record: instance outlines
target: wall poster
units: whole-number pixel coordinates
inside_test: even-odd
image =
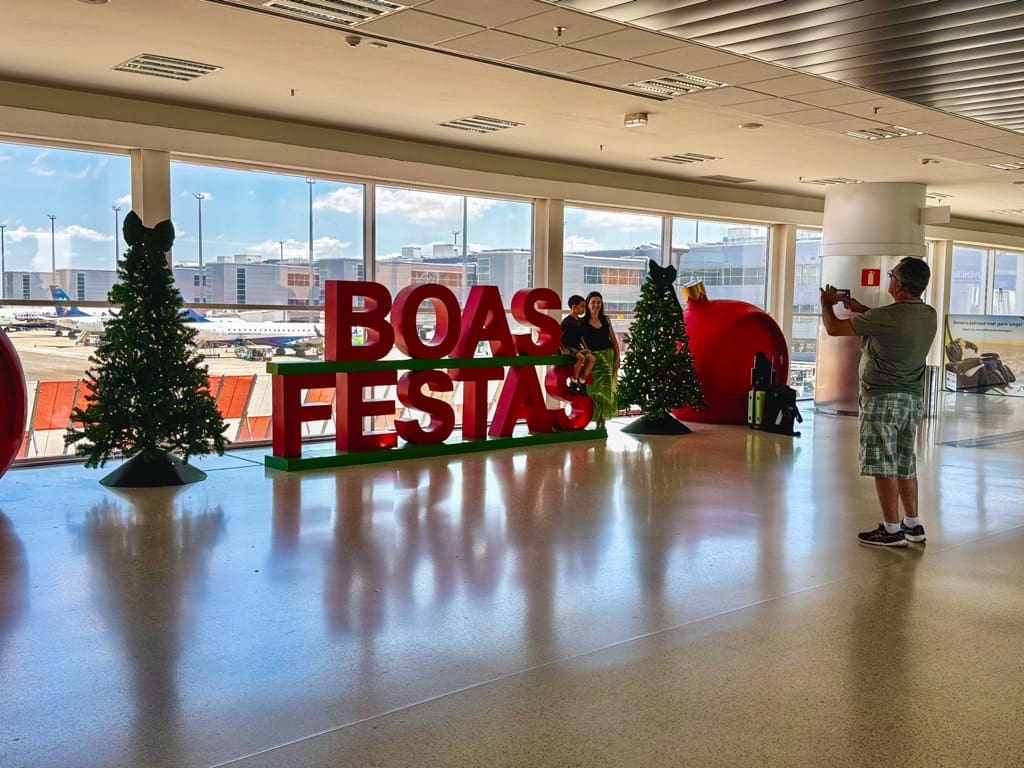
[[[1024,397],[1024,317],[1015,316],[956,315],[946,315],[945,334],[945,389],[951,391],[970,392]]]

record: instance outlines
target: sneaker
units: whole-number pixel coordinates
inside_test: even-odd
[[[583,395],[587,395],[587,390],[585,381],[580,380],[577,386],[577,390],[579,394]]]
[[[889,533],[883,524],[879,524],[878,528],[858,534],[859,541],[864,544],[891,547],[907,547],[907,541],[902,530],[895,533]]]
[[[922,525],[917,525],[912,528],[907,526],[904,522],[901,522],[901,531],[905,539],[910,542],[917,543],[922,543],[926,541],[925,531]]]
[[[579,394],[579,384],[573,380],[569,380],[567,386],[567,390],[569,394]]]

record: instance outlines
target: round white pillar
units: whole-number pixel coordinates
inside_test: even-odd
[[[924,184],[905,182],[871,183],[836,185],[826,188],[821,259],[821,283],[849,289],[853,297],[871,307],[892,302],[887,290],[886,272],[905,256],[926,257],[926,248],[920,211],[926,204]],[[820,326],[816,356],[815,408],[826,412],[853,414],[858,413],[860,341],[858,337],[829,337]],[[837,317],[849,317],[839,304],[836,309]]]

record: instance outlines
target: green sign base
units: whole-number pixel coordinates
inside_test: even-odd
[[[591,440],[603,440],[607,438],[607,430],[603,427],[590,429],[559,431],[548,433],[533,433],[520,436],[492,438],[476,440],[461,440],[433,445],[419,445],[408,443],[396,448],[361,452],[345,452],[289,458],[265,455],[265,467],[285,471],[297,471],[340,467],[479,452],[538,445],[543,445]]]

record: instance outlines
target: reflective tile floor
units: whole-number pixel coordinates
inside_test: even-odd
[[[12,470],[0,482],[0,764],[3,768],[418,766],[1023,766],[1024,747],[1024,400],[949,395],[921,433],[922,508],[929,543],[895,551],[858,546],[854,534],[878,521],[872,483],[856,474],[856,419],[808,414],[799,439],[697,423],[688,437],[631,437],[613,427],[607,441],[291,475],[264,470],[258,448],[198,461],[209,480],[183,488],[112,492],[96,482],[104,472],[75,465]]]

